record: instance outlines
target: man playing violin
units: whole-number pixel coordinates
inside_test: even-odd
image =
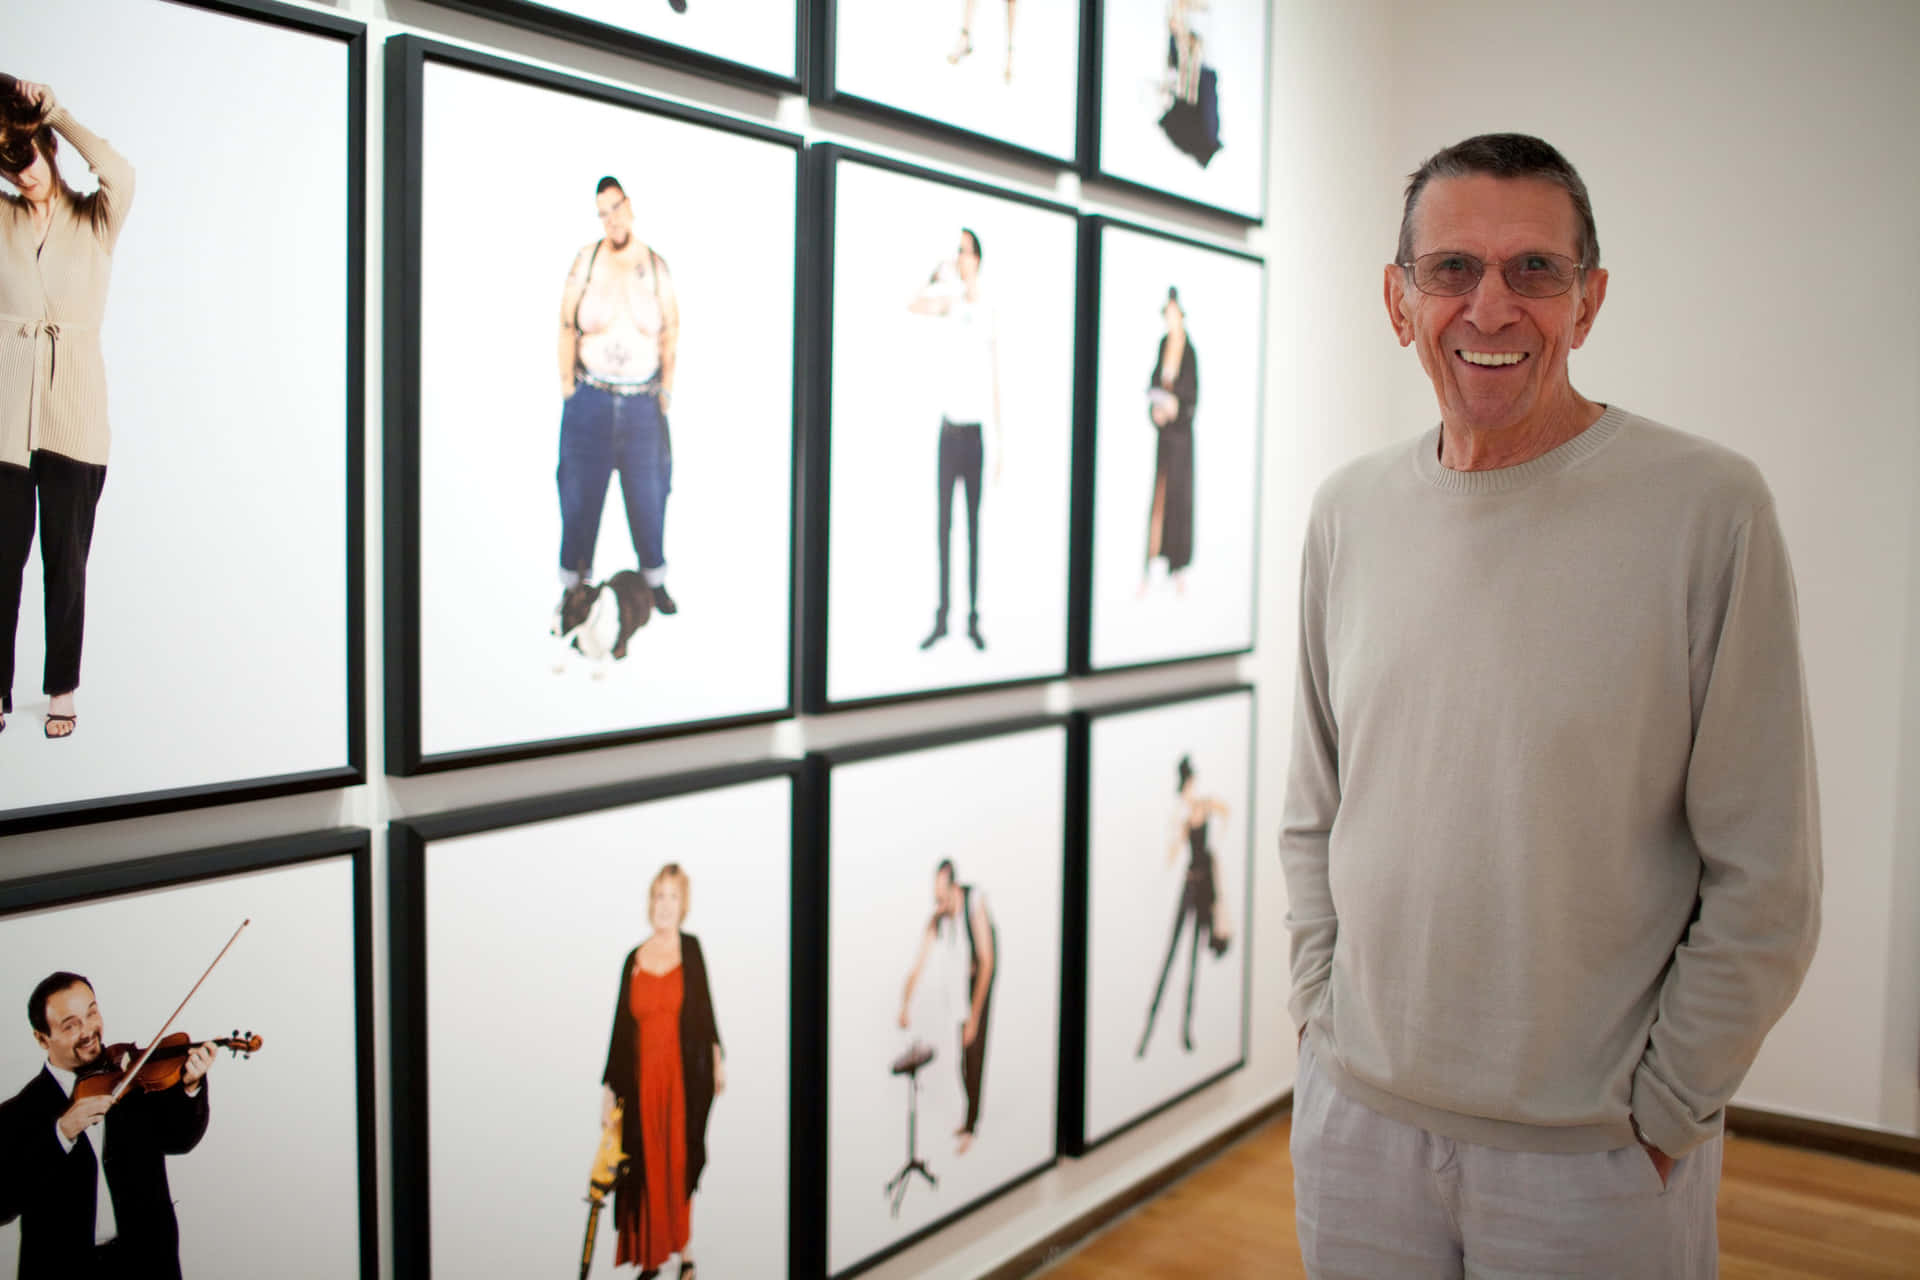
[[[0,1105],[0,1224],[20,1218],[19,1280],[87,1280],[91,1277],[180,1278],[177,1226],[164,1158],[193,1150],[210,1120],[206,1076],[217,1049],[208,1043],[188,1051],[176,1085],[152,1091],[130,1086],[117,1100],[79,1085],[101,1071],[121,1071],[133,1063],[110,1058],[92,984],[77,973],[55,972],[37,985],[28,1002],[29,1023],[47,1058],[45,1068],[14,1097]]]

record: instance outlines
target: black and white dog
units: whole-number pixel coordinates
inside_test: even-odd
[[[648,622],[654,607],[651,589],[639,573],[623,569],[601,584],[582,583],[566,589],[552,619],[550,633],[564,644],[596,664],[626,659],[630,638]],[[564,660],[555,663],[555,673],[564,671]]]

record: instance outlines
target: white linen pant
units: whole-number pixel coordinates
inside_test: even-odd
[[[1380,1115],[1340,1094],[1318,1067],[1311,1033],[1302,1046],[1290,1141],[1295,1183],[1298,1234],[1307,1273],[1316,1280],[1437,1280],[1441,1278],[1632,1277],[1636,1280],[1709,1280],[1717,1274],[1716,1206],[1723,1142],[1718,1136],[1679,1159],[1664,1187],[1649,1155],[1638,1145],[1590,1154],[1551,1154],[1508,1151],[1449,1139]]]

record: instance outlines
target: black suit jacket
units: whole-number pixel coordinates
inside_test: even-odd
[[[197,1097],[188,1097],[183,1086],[155,1093],[129,1091],[71,1152],[63,1150],[56,1132],[57,1119],[68,1109],[68,1097],[44,1067],[20,1092],[0,1106],[0,1224],[20,1218],[19,1280],[62,1279],[87,1272],[81,1260],[92,1256],[97,1180],[88,1145],[104,1164],[127,1275],[179,1280],[178,1230],[164,1157],[191,1151],[203,1135],[209,1122],[209,1088],[205,1079]]]

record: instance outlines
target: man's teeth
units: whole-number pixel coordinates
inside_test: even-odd
[[[1469,363],[1481,366],[1503,366],[1517,364],[1525,358],[1525,352],[1478,352],[1461,350],[1456,354]]]

